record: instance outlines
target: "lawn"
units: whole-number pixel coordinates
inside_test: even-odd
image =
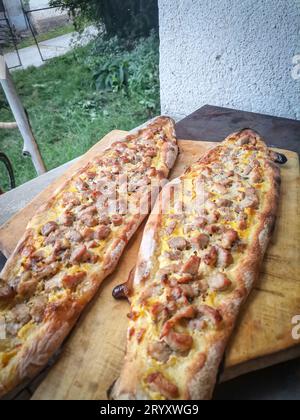
[[[85,47],[76,49],[67,55],[52,60],[40,68],[31,68],[24,71],[17,71],[13,73],[17,89],[28,112],[35,136],[48,170],[56,167],[82,154],[112,129],[130,130],[160,112],[158,64],[158,41],[154,35],[148,38],[126,48],[115,39],[109,41],[99,40]],[[0,151],[5,152],[13,164],[17,186],[36,176],[31,160],[22,156],[22,139],[17,130],[0,130]],[[0,121],[12,121],[12,116],[0,91]],[[7,188],[4,170],[1,166],[0,173],[2,187]]]

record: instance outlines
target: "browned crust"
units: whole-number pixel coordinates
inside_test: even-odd
[[[88,276],[91,286],[82,300],[69,299],[64,301],[62,305],[48,304],[46,311],[46,318],[34,334],[23,344],[22,349],[4,369],[0,370],[0,397],[4,396],[19,384],[24,382],[38,374],[61,345],[72,329],[85,306],[93,297],[104,279],[114,271],[127,244],[145,218],[145,214],[136,214],[130,224],[125,227],[122,237],[116,238],[106,256],[97,274],[93,274]],[[120,141],[126,141],[142,134],[144,130],[149,130],[153,133],[161,130],[163,125],[167,130],[167,141],[162,152],[163,173],[158,175],[162,179],[167,178],[169,171],[176,160],[178,152],[173,120],[167,117],[159,117],[134,134],[131,134]],[[1,278],[8,279],[12,273],[13,268],[19,257],[20,251],[32,234],[31,221],[12,255],[9,259],[1,274]],[[34,218],[34,223],[43,222],[44,213],[51,207],[57,195],[66,189],[72,180],[85,171],[89,165],[78,170],[56,190],[52,197],[38,210]],[[148,205],[150,212],[150,193],[140,195],[141,201]]]
[[[271,186],[265,197],[264,205],[259,214],[258,224],[252,235],[251,246],[237,271],[237,280],[240,286],[236,289],[234,298],[230,299],[222,308],[223,319],[226,324],[226,329],[218,330],[207,339],[206,353],[198,354],[189,367],[186,377],[186,384],[183,396],[185,400],[211,400],[216,381],[219,367],[222,361],[226,346],[236,324],[241,307],[249,295],[259,277],[261,264],[273,232],[279,203],[281,178],[279,169],[271,160],[267,162],[266,177]],[[137,364],[135,356],[130,353],[129,345],[121,375],[111,390],[110,398],[115,399],[147,399],[145,393],[139,387],[137,374],[127,374],[131,372],[138,372],[140,368]],[[144,237],[147,236],[155,241],[160,227],[161,217],[159,213],[163,203],[164,197],[168,197],[165,191],[178,181],[175,180],[168,184],[160,195],[154,210],[146,227]],[[138,267],[143,267],[136,273],[135,282],[139,283],[147,278],[152,268],[149,263],[145,272],[145,260],[153,262],[155,255],[155,246],[153,252],[149,251],[145,258],[145,250],[148,244],[145,239],[144,248],[140,252],[138,259]],[[208,152],[198,162],[202,164],[213,162],[218,156],[221,146],[218,146]],[[260,145],[267,149],[261,138],[251,130],[247,130],[248,134],[258,138]],[[230,135],[225,141],[233,137],[237,139],[244,135],[244,131]]]

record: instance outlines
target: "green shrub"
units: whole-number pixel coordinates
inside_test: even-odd
[[[122,91],[139,102],[144,107],[151,111],[157,109],[159,94],[159,43],[157,34],[153,33],[147,38],[131,44],[131,50],[128,52],[128,45],[124,46],[124,43],[116,38],[106,41],[102,39],[96,40],[87,62],[93,73],[96,89],[117,92]]]

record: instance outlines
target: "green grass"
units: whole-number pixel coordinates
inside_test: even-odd
[[[160,112],[158,80],[158,70],[154,72],[156,80],[151,82],[151,90],[143,92],[129,92],[125,89],[115,92],[107,90],[97,90],[93,75],[93,71],[109,58],[106,56],[94,55],[91,61],[92,49],[89,47],[79,48],[63,57],[54,59],[41,68],[34,68],[14,72],[13,75],[18,92],[28,112],[35,136],[48,170],[56,167],[82,154],[112,129],[130,130]],[[0,130],[0,150],[8,155],[14,167],[17,185],[24,183],[36,176],[31,160],[22,156],[23,142],[18,130]],[[146,56],[144,49],[139,47],[130,53],[121,51],[120,55],[126,54],[126,59],[132,55],[135,66],[139,67],[139,55],[142,63]],[[12,116],[0,91],[0,121],[13,121]],[[0,185],[7,189],[7,183],[4,169],[0,167]],[[156,62],[150,64],[158,69],[158,54],[156,50],[154,54]],[[151,49],[151,44],[145,50]]]
[[[73,24],[67,24],[69,25],[62,26],[54,29],[46,33],[40,34],[36,36],[38,42],[42,42],[51,39],[64,35],[71,33],[75,31],[74,26]],[[35,41],[33,37],[31,36],[29,37],[24,39],[19,42],[18,43],[18,49],[20,49],[35,45]],[[10,47],[5,48],[5,52],[9,52],[14,51],[14,47]]]

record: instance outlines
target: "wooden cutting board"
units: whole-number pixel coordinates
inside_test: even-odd
[[[277,226],[262,269],[261,279],[248,301],[240,318],[236,332],[228,348],[223,381],[241,374],[300,356],[300,342],[292,339],[292,318],[300,312],[300,272],[299,257],[300,235],[299,162],[297,153],[283,151],[290,161],[281,169],[283,180],[281,202]],[[95,298],[84,312],[73,332],[66,342],[58,359],[34,394],[34,399],[105,399],[107,389],[118,376],[123,361],[126,338],[128,303],[118,302],[111,297],[113,287],[126,280],[129,272],[135,264],[143,229],[143,226],[131,241],[115,273],[104,282]],[[73,170],[84,164],[92,156],[123,136],[124,132],[114,131],[96,145],[62,177],[44,191],[31,203],[0,229],[0,248],[8,255],[12,252],[28,221],[39,206]],[[183,140],[179,142],[181,152],[171,176],[173,178],[181,174],[185,168],[198,159],[200,155],[217,144],[213,143],[187,141]]]

